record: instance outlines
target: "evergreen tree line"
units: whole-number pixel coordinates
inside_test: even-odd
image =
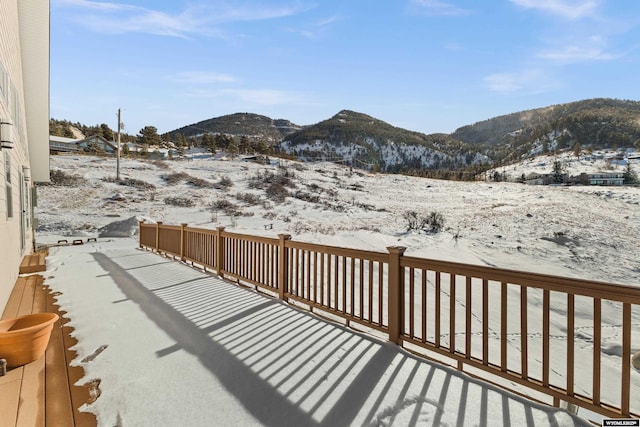
[[[260,138],[249,138],[246,134],[239,137],[222,133],[215,134],[207,133],[198,137],[193,136],[187,139],[183,133],[176,133],[173,137],[168,133],[160,135],[155,126],[144,126],[136,136],[121,132],[120,140],[124,143],[135,143],[140,147],[141,154],[148,154],[149,150],[155,148],[175,148],[179,156],[184,154],[185,149],[201,147],[214,154],[219,150],[226,151],[231,155],[259,153],[264,154],[273,154],[272,146]],[[49,126],[50,135],[71,138],[78,138],[71,128],[75,128],[86,137],[97,135],[108,141],[115,141],[117,137],[116,133],[108,125],[103,123],[95,126],[89,126],[79,123],[73,123],[67,120],[59,120],[51,118]],[[125,144],[123,148],[123,154],[129,154],[130,148]]]

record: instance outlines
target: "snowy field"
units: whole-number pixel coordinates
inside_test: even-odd
[[[289,233],[297,240],[380,251],[391,245],[406,246],[409,255],[575,277],[638,286],[640,282],[637,236],[640,229],[640,187],[569,187],[529,186],[513,183],[453,182],[392,175],[374,175],[327,163],[300,164],[292,161],[266,166],[248,162],[215,160],[203,154],[188,160],[154,162],[122,159],[121,175],[130,185],[112,183],[116,173],[115,159],[78,156],[52,156],[51,169],[82,178],[70,186],[45,186],[38,189],[38,243],[54,243],[60,239],[101,237],[100,241],[136,232],[135,218],[206,228],[221,226],[237,232],[275,237],[279,233]],[[162,329],[162,321],[154,318],[157,308],[144,306],[144,297],[138,303],[138,312],[129,304],[113,304],[135,299],[108,281],[103,290],[109,295],[79,286],[68,268],[82,269],[74,255],[76,248],[52,249],[49,284],[60,293],[61,307],[68,311],[80,341],[78,359],[89,357],[101,346],[109,345],[111,349],[86,367],[88,378],[101,378],[102,397],[89,409],[103,416],[101,426],[134,420],[136,399],[143,399],[148,391],[132,392],[132,402],[117,395],[129,389],[120,376],[108,372],[116,364],[127,363],[116,356],[115,348],[135,347],[136,334],[145,334],[146,328],[132,330],[126,344],[110,334],[123,326],[114,320],[106,332],[94,324],[105,310],[122,310],[117,316],[144,316],[141,310]],[[388,396],[375,399],[367,414],[352,415],[352,424],[404,425],[407,420],[455,424],[460,422],[460,407],[442,412],[428,406],[439,399],[425,400],[425,393],[403,390],[403,397],[387,402]],[[108,250],[116,260],[118,251],[102,244],[83,248],[88,278],[112,276],[97,251]],[[407,229],[406,211],[415,211],[419,217],[438,211],[444,219],[444,228],[436,233]],[[471,413],[463,406],[462,421],[486,417],[487,404],[494,413],[500,405],[480,394],[469,397]],[[527,423],[533,415],[535,425],[575,423],[571,418],[557,419],[553,412],[539,414],[526,408],[514,419]],[[318,400],[309,408],[313,423],[322,423],[331,409]],[[135,279],[153,291],[161,289],[164,278],[148,279],[153,270],[151,266],[146,276],[138,274]],[[279,178],[287,183],[288,198],[269,190],[263,183]],[[145,346],[135,353],[138,367],[153,364],[154,354],[144,355]],[[612,324],[608,332],[616,336],[617,314],[605,312],[603,322]],[[180,359],[180,363],[208,366],[202,349],[189,350],[200,358],[199,362]],[[173,309],[181,311],[180,302],[201,299],[179,291]],[[270,424],[257,407],[258,414],[247,415],[247,423]],[[640,396],[640,373],[632,371],[633,397]],[[159,332],[160,342],[168,349],[175,347],[175,336],[165,337]],[[185,314],[210,312],[206,305],[197,308],[184,306]],[[228,408],[244,403],[244,392],[239,390],[241,403],[231,399]],[[116,222],[130,219],[131,227],[112,227]],[[155,372],[142,370],[140,374],[142,383]],[[633,335],[633,352],[640,350],[637,333]],[[359,355],[364,361],[375,359],[376,352]],[[506,420],[504,399],[497,419]],[[170,203],[185,204],[184,199],[194,202],[192,207],[176,206]],[[633,323],[640,325],[640,313],[634,312]],[[313,393],[302,388],[303,401]],[[226,348],[224,333],[219,344]],[[604,372],[612,368],[604,360]],[[248,308],[253,302],[237,303]],[[198,376],[196,367],[188,376]],[[213,380],[207,387],[217,390]],[[90,335],[100,329],[97,339]],[[159,386],[149,380],[149,388]]]
[[[49,243],[61,236],[98,236],[100,228],[112,222],[135,217],[172,224],[187,223],[193,227],[212,228],[223,226],[230,230],[273,237],[286,232],[297,240],[380,251],[391,245],[405,246],[410,255],[640,286],[640,262],[638,258],[638,237],[640,233],[640,187],[552,186],[531,186],[515,183],[457,182],[394,175],[372,174],[327,163],[301,163],[285,161],[284,167],[259,165],[251,162],[214,160],[203,154],[187,160],[153,162],[125,159],[121,161],[121,178],[151,184],[154,188],[124,186],[104,179],[116,179],[116,159],[85,156],[51,156],[51,169],[83,177],[84,181],[72,187],[51,186],[39,188],[37,214],[39,225],[37,239],[42,243]],[[407,230],[406,211],[414,211],[421,217],[435,211],[443,215],[444,229],[438,234]],[[269,197],[264,189],[254,188],[267,174],[286,175],[292,186],[285,189],[300,198],[288,197],[281,202]],[[166,198],[187,197],[195,205],[183,207],[166,204]],[[185,173],[188,177],[169,184],[162,176]],[[199,185],[212,185],[207,188],[188,183],[199,177]],[[603,163],[590,165],[590,169],[605,168]],[[521,165],[517,172],[527,170]]]

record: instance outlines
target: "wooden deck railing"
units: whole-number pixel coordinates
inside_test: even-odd
[[[444,356],[462,370],[476,368],[483,378],[520,392],[509,384],[515,383],[548,396],[556,407],[562,400],[608,416],[640,416],[640,374],[631,369],[631,351],[640,351],[640,288],[627,286],[405,256],[403,247],[389,247],[387,253],[349,249],[294,241],[284,233],[276,239],[227,232],[222,227],[212,230],[140,222],[140,246],[170,255],[246,284],[250,284],[284,300],[300,303],[312,310],[331,314],[386,333],[391,341],[414,351],[420,349],[428,356]]]

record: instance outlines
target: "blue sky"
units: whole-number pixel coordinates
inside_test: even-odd
[[[51,0],[51,117],[92,125],[106,122],[115,130],[117,109],[121,107],[127,133],[135,134],[146,125],[156,126],[161,133],[202,120],[236,112],[251,112],[306,125],[325,120],[344,108],[365,113],[397,126],[426,133],[451,132],[463,125],[522,110],[596,97],[640,100],[640,0],[300,0],[177,0],[121,1]]]

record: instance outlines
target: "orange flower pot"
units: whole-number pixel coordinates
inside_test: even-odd
[[[34,361],[40,358],[46,350],[54,323],[58,320],[59,316],[53,313],[35,313],[28,315],[4,320],[0,321],[0,359],[5,359],[7,363],[7,368],[14,368]]]

